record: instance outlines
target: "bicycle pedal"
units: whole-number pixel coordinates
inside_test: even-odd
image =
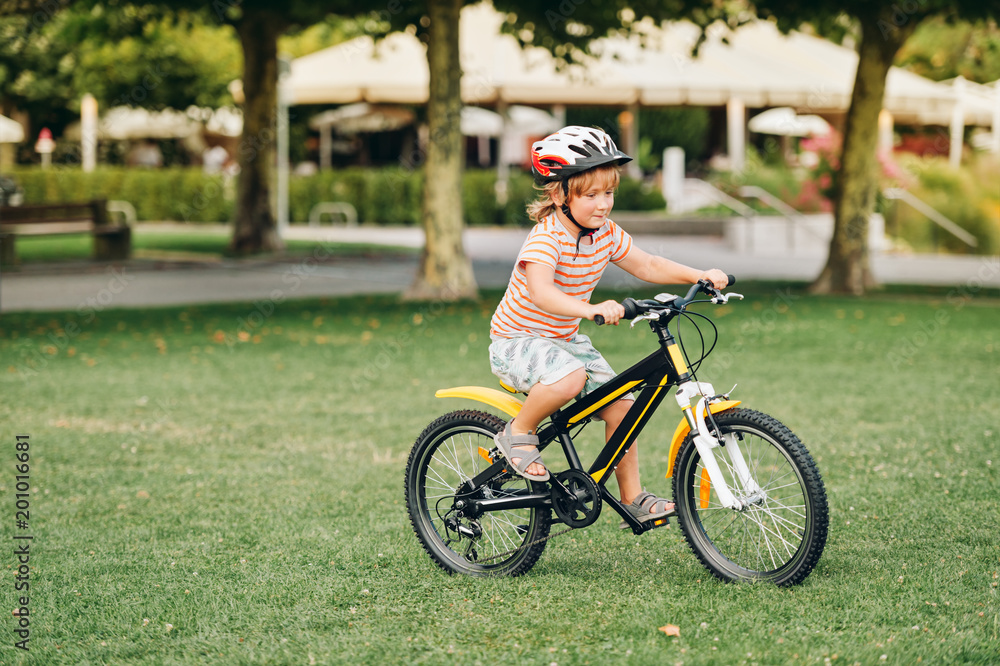
[[[651,530],[661,527],[670,527],[670,515],[662,518],[648,521],[651,526],[647,529]]]
[[[641,523],[641,532],[635,532],[635,534],[640,534],[661,527],[670,527],[669,522],[670,516],[665,516],[667,517]],[[618,527],[621,529],[630,529],[630,526],[623,520]]]

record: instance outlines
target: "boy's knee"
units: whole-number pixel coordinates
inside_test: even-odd
[[[557,382],[554,386],[558,388],[566,402],[570,401],[583,391],[587,378],[585,370],[581,368],[571,373]]]

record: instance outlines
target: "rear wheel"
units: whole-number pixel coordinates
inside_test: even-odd
[[[455,505],[457,499],[498,498],[545,490],[545,484],[531,482],[504,472],[470,494],[459,490],[461,486],[491,465],[479,452],[495,448],[493,436],[504,427],[505,421],[493,415],[477,411],[465,410],[446,414],[430,424],[417,439],[411,452],[406,471],[405,496],[411,522],[419,540],[432,559],[447,572],[479,576],[524,574],[535,564],[545,547],[545,541],[528,545],[549,535],[550,511],[535,508],[487,512],[475,518],[466,517]]]
[[[678,522],[688,543],[705,567],[723,581],[768,580],[782,586],[798,584],[808,576],[823,552],[828,532],[828,506],[823,482],[811,456],[796,436],[785,426],[771,417],[752,410],[734,409],[713,416],[727,445],[713,449],[725,480],[735,496],[748,506],[740,510],[726,508],[721,503],[690,433],[679,451],[673,479]],[[737,478],[726,447],[738,446],[759,490],[744,488]]]

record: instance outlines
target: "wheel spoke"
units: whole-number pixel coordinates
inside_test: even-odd
[[[770,535],[783,542],[786,546],[790,545],[788,541],[785,540],[777,530],[777,526],[773,529],[765,523],[763,519],[754,515],[755,511],[752,510],[744,515],[748,517],[748,520],[758,525],[761,529],[760,531],[763,538],[768,541],[769,549],[770,547],[770,543],[768,537]]]
[[[796,516],[806,519],[805,513],[793,510],[796,507],[805,507],[805,505],[786,505],[775,500],[767,499],[764,504],[768,511],[772,511],[778,509]]]

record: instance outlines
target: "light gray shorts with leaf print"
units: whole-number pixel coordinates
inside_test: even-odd
[[[547,385],[557,382],[581,367],[586,371],[587,379],[581,397],[611,380],[616,374],[604,357],[593,346],[588,335],[577,334],[570,340],[536,337],[526,337],[508,338],[492,337],[493,341],[489,348],[491,371],[503,382],[521,392],[527,393],[537,382]],[[633,400],[632,396],[626,395],[622,399]]]

